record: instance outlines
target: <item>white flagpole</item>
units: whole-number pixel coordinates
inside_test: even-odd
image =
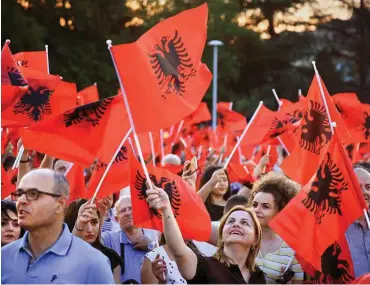
[[[228,165],[232,158],[232,157],[246,134],[250,127],[252,123],[259,111],[263,104],[263,101],[260,101],[260,102],[250,121],[247,125],[239,139],[233,149],[225,164],[223,168],[226,169]]]
[[[72,168],[74,164],[75,163],[70,163],[70,164],[67,169],[64,175],[64,176],[68,176],[67,175]]]
[[[268,145],[267,150],[265,155],[269,155],[270,154],[271,146],[272,145]],[[262,173],[264,174],[266,170],[266,166],[264,166]]]
[[[184,120],[181,120],[180,122],[174,138],[172,143],[175,144],[176,141],[181,131],[182,127],[184,123]],[[172,147],[171,148],[172,150]]]
[[[202,146],[201,144],[198,148],[198,152],[197,159],[199,160],[201,156],[202,152]]]
[[[107,39],[106,44],[107,42],[108,49],[111,55],[115,70],[117,75],[124,100],[126,108],[133,134],[135,143],[136,145],[141,164],[146,178],[150,188],[154,188],[148,172],[143,156],[141,148],[136,132],[133,119],[130,108],[128,100],[126,95],[125,90],[120,77],[114,57],[111,49],[112,47],[112,41]]]
[[[280,108],[283,103],[279,98],[277,94],[275,89],[272,89],[273,94],[277,102],[279,107],[278,108],[279,110]]]
[[[129,136],[128,141],[132,149],[134,156],[137,157],[137,154],[134,146],[133,145],[131,138]]]
[[[47,69],[48,74],[50,74],[49,63],[49,54],[48,45],[45,45],[46,55]]]
[[[128,131],[124,137],[121,142],[111,159],[108,165],[105,170],[101,179],[98,184],[94,194],[92,198],[91,203],[94,201],[100,189],[103,182],[111,167],[116,157],[119,153],[124,144],[128,138],[132,131],[132,126]]]
[[[279,105],[278,108],[278,112],[279,111],[283,103],[278,97],[278,96],[275,89],[272,89],[273,93],[275,97],[275,100],[276,98]],[[277,136],[277,139],[282,146],[285,150],[290,157],[290,153],[289,151],[280,137],[281,136]]]
[[[24,148],[23,144],[22,144],[19,149],[18,152],[18,154],[16,158],[12,167],[12,169],[18,168],[19,167],[19,163],[24,152]]]
[[[154,145],[152,133],[150,130],[149,134],[149,138],[151,146],[152,157],[152,161],[154,167],[155,165],[155,154]]]
[[[174,125],[172,125],[170,129],[169,136],[172,136],[174,129]]]
[[[315,61],[312,62],[315,72],[319,87],[322,99],[328,116],[328,120],[330,125],[330,128],[333,135],[334,133],[334,127],[335,123],[333,124],[332,122],[330,113],[328,107],[326,99],[321,82],[320,78],[321,78],[316,67],[316,65]]]
[[[181,137],[180,136],[180,140],[184,147],[187,148],[187,144],[185,140]]]
[[[161,129],[160,132],[160,139],[161,155],[161,165],[163,168],[164,164],[164,160],[163,162],[164,154],[164,138],[163,129]]]
[[[230,110],[232,110],[233,104],[233,102],[230,102],[229,109]]]

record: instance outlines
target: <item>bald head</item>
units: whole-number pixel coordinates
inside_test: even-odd
[[[358,179],[360,184],[370,184],[370,174],[366,169],[362,168],[355,168],[354,170],[356,175]]]
[[[19,184],[19,188],[24,188],[23,184],[27,184],[27,188],[31,188],[38,189],[45,192],[49,192],[69,197],[69,184],[65,176],[57,173],[52,170],[44,168],[39,168],[41,169],[36,169],[29,172],[22,178]]]

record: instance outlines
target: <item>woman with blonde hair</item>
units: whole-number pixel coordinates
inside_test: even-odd
[[[218,249],[214,257],[206,257],[200,254],[196,254],[185,244],[170,204],[168,196],[164,190],[154,186],[146,191],[147,195],[147,200],[151,208],[162,211],[162,219],[165,237],[169,248],[174,257],[179,270],[181,274],[188,283],[207,284],[231,284],[229,283],[240,284],[250,283],[257,284],[265,284],[265,279],[263,274],[255,263],[255,260],[261,244],[261,229],[257,217],[251,209],[241,206],[237,206],[231,209],[221,220],[219,230],[219,241]],[[163,271],[167,270],[164,263]]]

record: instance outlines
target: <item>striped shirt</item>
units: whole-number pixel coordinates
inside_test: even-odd
[[[256,259],[256,263],[265,275],[266,283],[269,284],[276,284],[276,280],[280,279],[287,265],[291,259],[294,255],[294,251],[284,242],[283,242],[281,247],[275,252],[266,254],[264,258],[260,250]],[[292,264],[290,268],[295,272],[295,274],[292,280],[303,281],[304,279],[304,272],[301,266],[294,257]]]

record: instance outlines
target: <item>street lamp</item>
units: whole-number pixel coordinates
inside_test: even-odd
[[[213,46],[213,85],[212,112],[212,126],[213,130],[215,130],[217,125],[217,79],[218,53],[218,47],[224,45],[221,41],[215,40],[208,42],[208,46]]]

